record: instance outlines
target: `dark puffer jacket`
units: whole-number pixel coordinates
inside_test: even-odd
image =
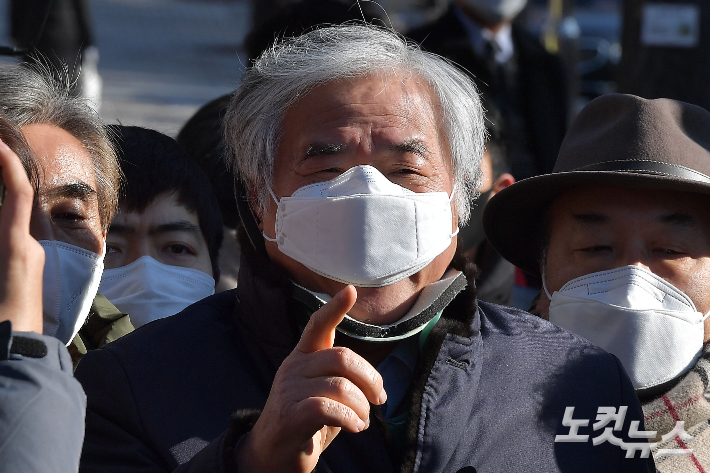
[[[614,434],[626,440],[630,420],[642,420],[641,410],[631,384],[616,358],[547,322],[518,310],[476,302],[474,290],[467,289],[453,300],[429,336],[419,358],[408,396],[409,414],[403,449],[395,449],[387,427],[373,409],[371,427],[359,434],[341,432],[323,454],[317,468],[318,473],[373,472],[589,472],[654,471],[651,460],[625,459],[623,449],[606,443],[554,443],[555,435],[570,433],[561,423],[566,406],[575,406],[574,418],[592,419],[579,433],[599,435],[591,430],[599,406],[629,406],[624,428]],[[86,438],[81,463],[82,472],[234,472],[234,446],[265,404],[277,368],[298,342],[305,307],[292,298],[292,286],[274,267],[246,252],[242,260],[238,289],[206,298],[174,316],[153,322],[99,350],[89,351],[75,372],[88,397]]]

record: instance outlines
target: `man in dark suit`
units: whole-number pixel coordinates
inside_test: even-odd
[[[567,100],[567,82],[561,61],[543,49],[538,40],[514,20],[526,4],[525,0],[453,0],[448,11],[435,22],[410,32],[408,36],[422,45],[423,49],[442,55],[468,71],[481,91],[490,96],[501,110],[509,132],[508,149],[512,174],[518,180],[551,171],[566,129],[568,105]]]

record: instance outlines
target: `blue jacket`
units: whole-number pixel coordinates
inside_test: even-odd
[[[80,385],[73,377],[71,359],[65,346],[55,338],[30,332],[11,332],[11,321],[0,322],[0,471],[11,473],[72,473],[77,471],[84,434],[84,418],[86,399]]]
[[[624,450],[607,442],[595,447],[591,442],[555,443],[555,435],[570,433],[561,423],[566,406],[575,406],[574,419],[590,419],[588,427],[579,429],[579,434],[599,435],[591,429],[600,406],[628,406],[624,428],[614,434],[628,442],[629,421],[644,419],[632,386],[616,357],[551,324],[518,310],[476,302],[474,292],[469,288],[454,299],[430,334],[419,357],[407,398],[408,418],[402,450],[395,449],[389,429],[373,407],[371,427],[358,434],[341,432],[320,458],[318,473],[373,472],[640,472],[654,471],[652,459],[624,459]],[[297,343],[308,309],[292,298],[290,282],[247,255],[242,259],[238,289],[206,298],[174,316],[154,322],[84,357],[75,373],[88,395],[87,431],[80,469],[84,472],[234,472],[234,443],[248,430],[266,401],[276,370]]]

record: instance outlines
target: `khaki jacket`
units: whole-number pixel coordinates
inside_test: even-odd
[[[133,331],[134,328],[130,321],[129,315],[120,311],[103,295],[97,294],[93,302],[86,322],[67,348],[72,358],[74,370],[82,358],[87,352],[101,347]]]

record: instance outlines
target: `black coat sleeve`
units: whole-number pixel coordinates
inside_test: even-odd
[[[235,470],[232,459],[234,441],[229,429],[208,444],[184,464],[178,465],[170,452],[163,452],[153,445],[146,430],[150,428],[142,423],[131,383],[117,358],[108,350],[94,350],[87,355],[78,366],[75,376],[83,385],[88,397],[86,420],[86,435],[81,460],[80,472],[89,473],[124,473],[172,472],[189,473],[206,472],[227,473]]]

